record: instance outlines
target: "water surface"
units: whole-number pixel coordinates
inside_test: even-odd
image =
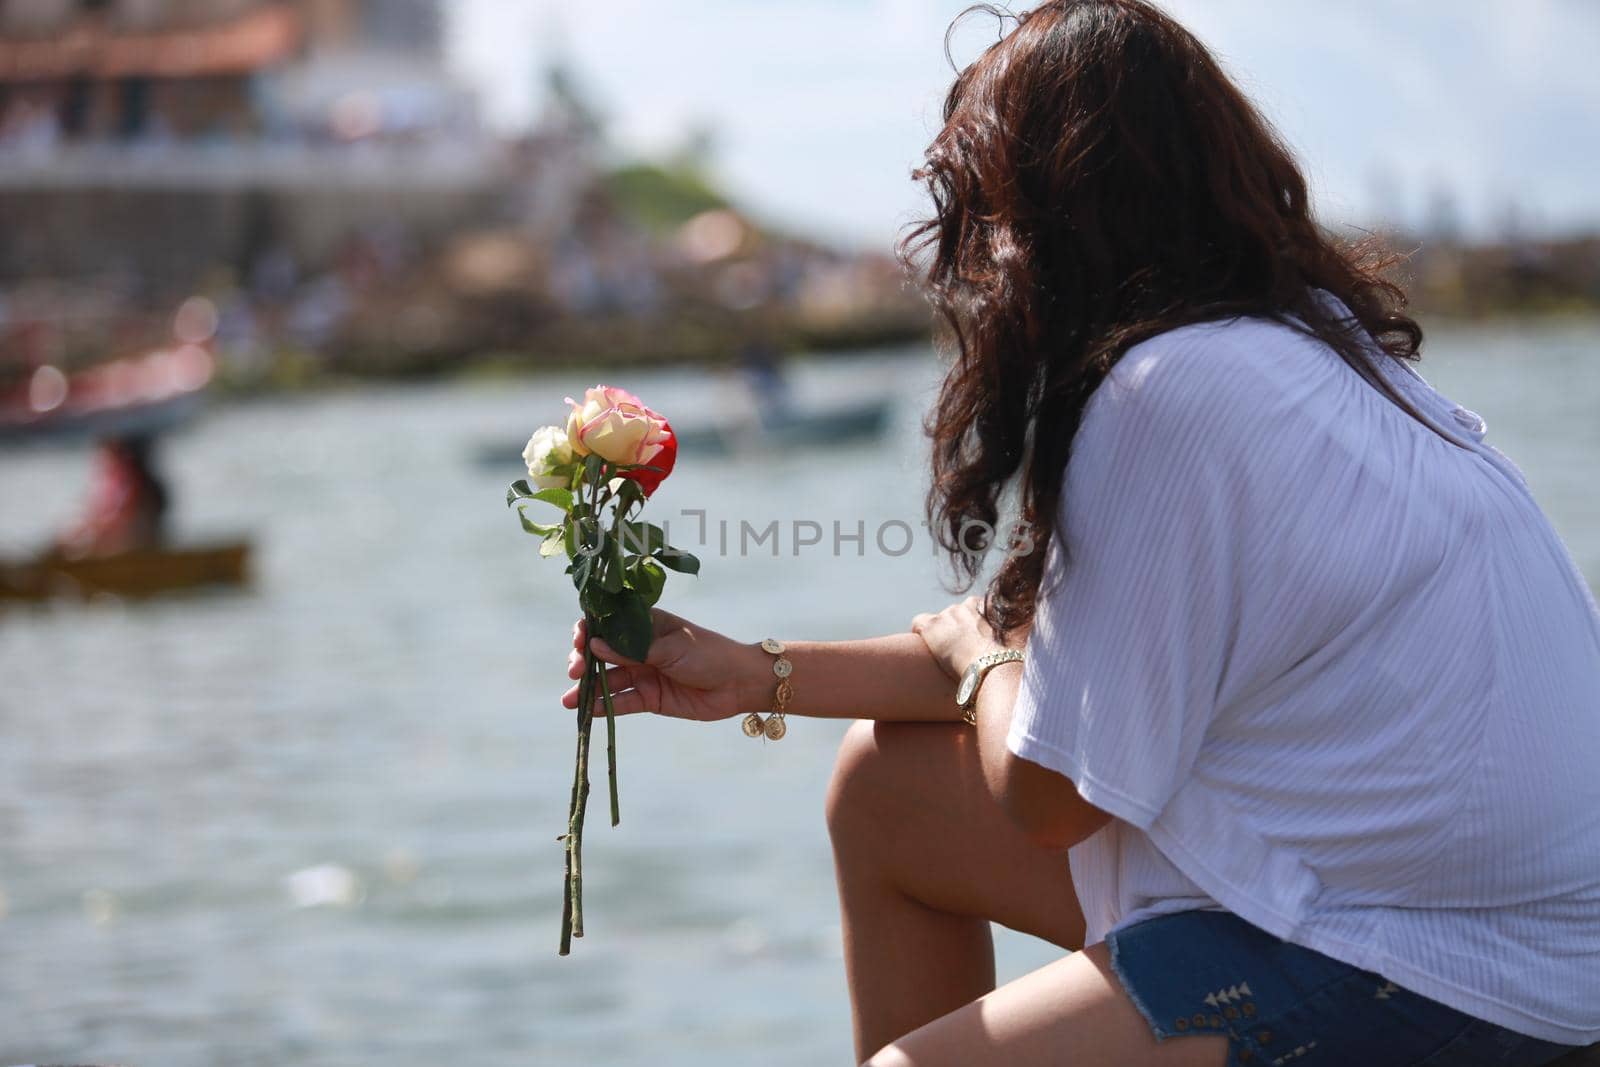
[[[700,726],[635,717],[620,728],[623,826],[593,818],[586,851],[588,934],[569,959],[556,958],[563,821],[571,779],[571,718],[556,706],[573,597],[557,565],[541,562],[500,501],[518,459],[495,471],[473,463],[482,442],[522,438],[586,383],[564,375],[526,382],[376,389],[223,407],[166,449],[186,538],[250,533],[259,548],[254,590],[145,604],[59,605],[0,617],[0,1063],[80,1061],[161,1065],[525,1063],[808,1065],[850,1062],[848,1015],[821,798],[842,724],[797,720],[781,745],[752,743],[733,722]],[[704,577],[669,583],[671,608],[741,637],[848,637],[892,630],[947,599],[924,531],[905,555],[887,556],[873,544],[883,523],[919,521],[923,457],[918,422],[938,369],[925,351],[807,364],[797,384],[806,399],[896,395],[895,433],[881,448],[685,461],[651,507],[693,551],[699,525],[680,510],[707,509]],[[1488,420],[1491,440],[1518,461],[1593,584],[1600,575],[1600,326],[1582,324],[1435,331],[1423,373]],[[0,453],[0,555],[19,556],[70,516],[86,480],[83,451]],[[684,424],[714,415],[734,394],[696,373],[629,374],[627,383]],[[719,522],[762,529],[780,520],[778,548],[720,558]],[[1051,947],[1006,934],[999,939],[1002,977],[1015,976],[1058,955]],[[794,553],[793,521],[819,523],[824,544]],[[868,541],[832,546],[833,522],[848,536],[864,523]]]

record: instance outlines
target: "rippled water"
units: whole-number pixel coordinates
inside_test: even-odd
[[[572,595],[556,565],[542,563],[499,501],[518,459],[488,470],[472,462],[483,441],[515,441],[585,383],[569,375],[530,382],[368,390],[222,408],[166,449],[186,537],[250,533],[259,547],[254,590],[132,606],[108,602],[5,613],[0,627],[0,1063],[63,1060],[158,1065],[395,1063],[806,1064],[849,1062],[848,1017],[821,800],[840,724],[796,720],[782,745],[752,744],[733,723],[698,726],[636,717],[620,728],[623,826],[592,820],[586,852],[588,936],[568,959],[557,959],[561,831],[571,771],[571,718],[556,709]],[[925,535],[902,557],[877,552],[872,534],[889,520],[919,521],[922,451],[916,424],[937,370],[924,351],[806,365],[797,384],[808,397],[892,393],[899,398],[894,436],[882,449],[685,461],[651,507],[691,549],[697,529],[680,509],[708,509],[705,576],[668,584],[672,608],[740,636],[850,636],[886,631],[946,599]],[[1593,583],[1600,575],[1600,327],[1590,324],[1436,332],[1424,370],[1438,387],[1488,418],[1492,440],[1519,461]],[[0,555],[19,556],[70,515],[85,481],[83,452],[0,453]],[[631,374],[628,383],[684,424],[709,417],[731,394],[693,373]],[[765,524],[783,521],[779,552],[718,558],[717,522]],[[999,939],[1003,977],[1052,959],[1052,949],[1009,934]],[[833,522],[868,530],[865,556],[831,553]],[[825,543],[793,555],[793,520],[820,522]]]

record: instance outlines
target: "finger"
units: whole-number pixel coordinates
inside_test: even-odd
[[[628,667],[613,667],[607,669],[606,676],[607,683],[612,693],[612,703],[615,714],[624,714],[624,706],[633,711],[644,710],[636,688],[637,678]],[[579,685],[572,685],[562,696],[562,706],[574,710],[578,707]],[[591,700],[595,714],[604,714],[604,696],[597,684]]]
[[[582,652],[587,634],[587,628],[586,621],[581,618],[574,624],[573,631],[573,648],[577,651]]]
[[[694,635],[685,626],[681,625],[661,635],[653,642],[645,661],[647,665],[662,670],[670,670],[679,664],[694,649],[696,642]]]
[[[646,668],[608,667],[606,678],[612,694],[612,709],[614,715],[635,714],[659,709],[659,688],[653,673]],[[604,714],[603,696],[596,688],[595,709],[596,714]]]
[[[689,625],[680,618],[658,609],[652,609],[654,638],[643,664],[659,668],[676,663],[695,643]],[[600,637],[593,637],[589,643],[590,650],[599,658],[608,663],[619,665],[640,665],[641,661],[632,659],[621,654]]]
[[[643,694],[637,690],[628,690],[624,692],[613,693],[613,715],[619,716],[644,713],[655,709],[647,705]]]
[[[575,651],[569,653],[567,664],[567,674],[570,679],[576,680],[582,677],[585,661],[581,652]]]
[[[671,631],[683,629],[688,625],[684,619],[660,608],[651,608],[653,634],[657,637],[663,636]]]
[[[607,663],[618,665],[637,665],[639,661],[633,660],[620,654],[602,638],[596,637],[589,640],[589,650],[598,658]]]
[[[605,672],[605,681],[612,695],[614,704],[618,695],[623,691],[634,689],[636,682],[630,667],[608,667]],[[594,688],[594,700],[595,708],[599,710],[603,708],[603,694],[600,685],[596,684]]]

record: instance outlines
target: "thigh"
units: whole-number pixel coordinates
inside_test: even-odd
[[[854,723],[844,740],[829,793],[829,823],[843,869],[855,851],[870,857],[870,868],[891,880],[895,887],[924,905],[949,914],[981,917],[1070,949],[1082,948],[1085,926],[1065,852],[1038,848],[1013,825],[989,792],[980,768],[976,732],[964,725],[863,722]]]
[[[1015,1067],[1070,1065],[1074,1067],[1224,1067],[1228,1054],[1227,1039],[1213,1035],[1190,1035],[1158,1042],[1149,1023],[1126,994],[1111,967],[1105,944],[1098,944],[1031,973],[913,1032],[870,1058],[868,1067],[960,1067],[983,1063],[1002,1063]]]

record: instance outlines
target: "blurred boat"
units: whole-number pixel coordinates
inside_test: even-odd
[[[880,399],[823,410],[802,410],[784,408],[770,412],[759,420],[741,424],[718,424],[688,428],[677,433],[680,451],[700,452],[710,454],[732,454],[743,451],[766,451],[826,448],[875,440],[883,436],[890,424],[891,401]]]
[[[863,443],[881,438],[890,426],[893,406],[889,399],[877,399],[825,409],[783,408],[746,422],[680,426],[674,427],[680,453],[723,456],[753,452],[808,450]],[[526,442],[522,440],[479,445],[474,458],[480,466],[496,468],[514,466]]]
[[[152,402],[129,404],[112,408],[71,410],[43,418],[30,418],[15,410],[0,410],[0,444],[53,441],[70,442],[120,437],[153,436],[181,427],[201,412],[204,397],[197,393]]]
[[[211,353],[196,345],[185,345],[132,357],[116,359],[70,374],[48,364],[37,367],[24,383],[0,391],[0,445],[53,441],[69,442],[120,437],[153,436],[172,430],[194,418],[203,407],[204,393],[215,371]]]
[[[40,601],[55,598],[87,599],[102,593],[135,599],[211,586],[241,586],[247,582],[251,547],[248,542],[236,541],[182,548],[147,549],[100,557],[69,558],[51,553],[23,563],[0,563],[0,600]]]

